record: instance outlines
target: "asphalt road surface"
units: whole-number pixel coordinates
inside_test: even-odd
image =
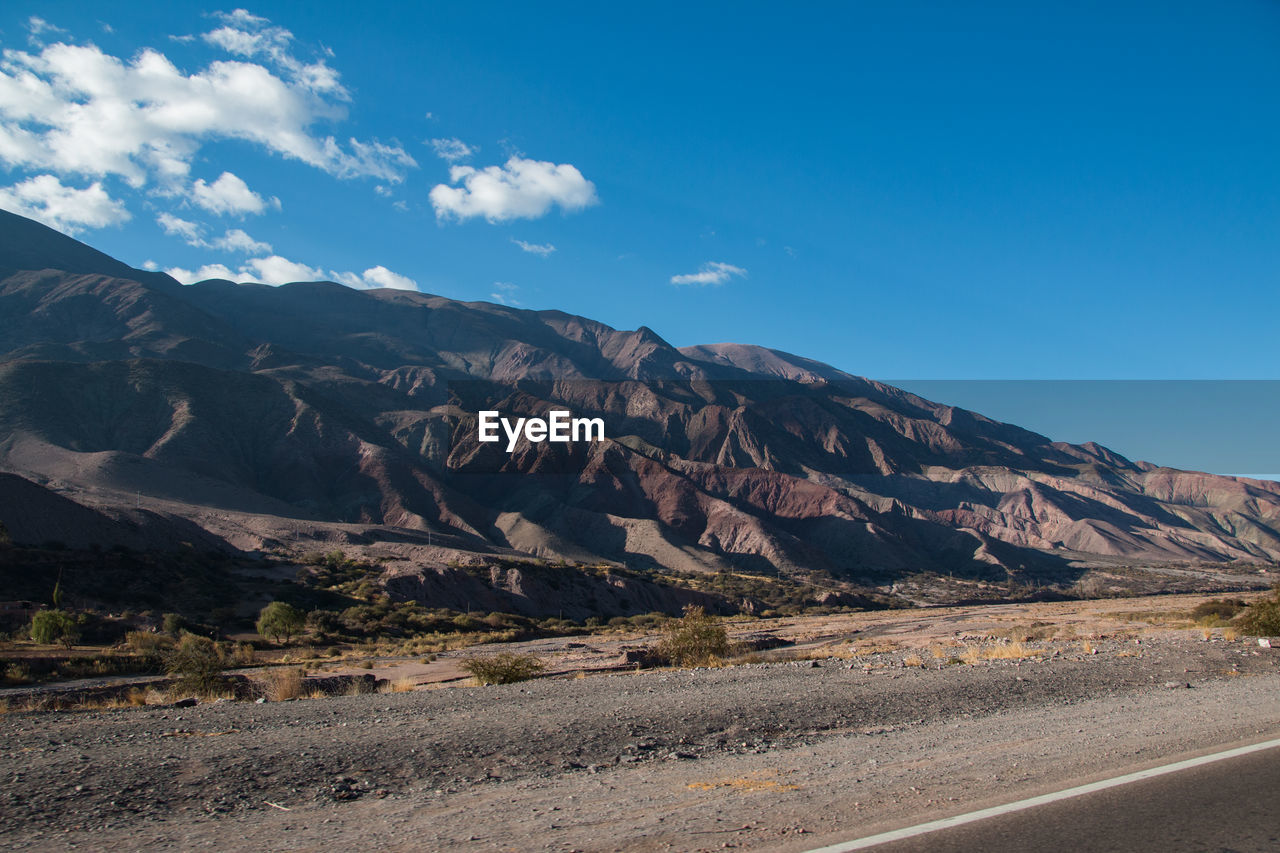
[[[960,825],[864,848],[880,853],[1018,853],[1025,851],[1070,851],[1076,853],[1176,853],[1187,851],[1222,853],[1273,853],[1280,850],[1280,746],[1271,748]],[[843,846],[832,845],[831,853]]]

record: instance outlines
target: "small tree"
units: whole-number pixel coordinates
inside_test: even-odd
[[[287,641],[301,632],[305,623],[305,617],[302,612],[285,602],[274,601],[263,608],[256,623],[256,629],[260,635],[272,637],[276,642],[280,642],[282,638]]]
[[[74,618],[67,612],[60,610],[41,610],[33,616],[30,632],[33,640],[43,644],[61,643],[69,650],[79,638],[80,634],[78,626]]]
[[[166,659],[166,669],[169,675],[176,677],[181,688],[206,696],[218,685],[224,665],[224,659],[218,646],[212,639],[188,633],[183,636],[176,648],[169,653]]]
[[[703,607],[691,604],[685,606],[683,616],[664,625],[663,637],[656,649],[657,654],[676,666],[696,666],[711,663],[714,659],[726,656],[729,648],[727,630],[716,616],[707,614]]]

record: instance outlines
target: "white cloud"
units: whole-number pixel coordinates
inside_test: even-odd
[[[223,264],[209,264],[201,267],[197,270],[193,271],[178,267],[167,268],[163,271],[183,284],[189,284],[210,279],[223,279],[237,281],[237,275]]]
[[[28,18],[27,25],[28,30],[33,40],[48,32],[49,33],[66,34],[67,31],[50,23],[46,20],[40,17],[32,15]]]
[[[189,245],[202,248],[211,248],[229,252],[235,252],[253,255],[270,254],[273,247],[267,243],[256,240],[241,229],[228,229],[223,236],[212,240],[205,239],[203,235],[204,227],[199,223],[183,219],[163,211],[155,219],[167,235],[180,237]]]
[[[209,41],[240,56],[263,56],[266,64],[235,60],[214,61],[192,75],[180,70],[165,55],[150,47],[125,60],[103,52],[98,46],[54,43],[33,52],[6,50],[0,63],[0,161],[12,167],[96,178],[118,176],[136,188],[152,183],[163,192],[175,193],[185,184],[195,157],[205,142],[224,139],[247,141],[279,155],[306,163],[338,177],[371,177],[391,184],[401,181],[406,170],[418,165],[401,146],[351,139],[345,143],[312,132],[315,124],[344,118],[347,94],[323,60],[309,63],[293,59],[286,49],[291,36],[232,12]]]
[[[232,214],[236,215],[253,214],[260,214],[270,205],[279,207],[278,199],[273,199],[269,202],[251,190],[242,179],[230,172],[224,171],[211,185],[202,179],[196,180],[191,188],[191,201],[203,208],[217,215]]]
[[[379,265],[365,270],[363,274],[331,272],[335,280],[350,287],[357,289],[370,289],[385,288],[415,291],[419,289],[415,281],[407,277],[391,271],[383,266]]]
[[[678,285],[722,285],[734,276],[743,277],[747,276],[747,270],[730,264],[718,262],[710,262],[702,265],[696,273],[676,275],[670,279],[670,283]]]
[[[163,212],[157,216],[156,220],[167,235],[182,237],[189,245],[198,246],[206,245],[200,235],[201,227],[198,223],[182,219],[167,212]]]
[[[512,242],[525,252],[535,254],[545,258],[557,250],[553,244],[536,244],[513,238]]]
[[[267,257],[249,259],[240,269],[240,280],[250,280],[272,285],[276,285],[301,281],[320,281],[329,279],[321,269],[287,259],[278,255],[272,255]]]
[[[426,141],[432,147],[436,156],[449,162],[454,162],[465,159],[473,155],[477,149],[473,148],[457,138],[437,138]]]
[[[241,229],[230,229],[225,232],[223,236],[210,242],[210,247],[231,252],[241,252],[245,254],[266,254],[272,252],[272,246],[268,243],[256,240]]]
[[[491,223],[520,218],[535,218],[543,216],[556,204],[568,213],[599,203],[595,187],[574,165],[532,160],[513,156],[502,167],[492,166],[479,170],[469,166],[453,166],[450,170],[451,184],[462,182],[462,186],[436,185],[429,195],[438,219],[454,217],[460,220],[483,217]]]
[[[516,306],[520,306],[522,303],[514,298],[514,293],[519,290],[519,286],[508,282],[494,282],[493,286],[497,292],[492,292],[489,297],[494,301],[504,305]]]
[[[258,283],[277,285],[301,281],[333,281],[357,289],[390,288],[408,290],[418,290],[416,282],[381,265],[371,267],[362,273],[330,271],[327,276],[323,270],[276,255],[248,259],[235,270],[221,263],[207,264],[194,271],[179,267],[166,268],[165,272],[185,285],[209,279],[224,279],[240,283]]]
[[[298,59],[290,52],[294,34],[284,28],[270,25],[270,21],[240,9],[230,13],[215,13],[224,25],[201,36],[205,41],[230,53],[247,58],[263,57],[296,82],[319,94],[329,94],[343,100],[349,99],[349,94],[339,81],[339,74],[321,59],[308,63]]]
[[[83,189],[63,185],[60,179],[54,175],[42,174],[8,187],[0,187],[0,208],[34,219],[68,234],[75,234],[86,228],[99,228],[123,223],[131,219],[131,215],[120,201],[111,198],[98,181]]]

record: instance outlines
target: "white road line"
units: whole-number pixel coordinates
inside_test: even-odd
[[[947,818],[811,850],[806,853],[845,853],[966,824],[1063,800],[1236,757],[1280,746],[1280,738],[1174,763],[1019,801]]]

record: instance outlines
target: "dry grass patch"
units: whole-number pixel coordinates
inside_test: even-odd
[[[409,677],[403,677],[388,683],[382,692],[391,693],[401,693],[412,692],[416,689],[417,685],[413,678]]]
[[[304,670],[300,668],[289,667],[269,670],[263,677],[256,680],[262,693],[269,701],[276,702],[299,698],[304,695],[303,686]]]
[[[745,792],[780,792],[801,790],[799,785],[782,783],[773,778],[773,771],[764,771],[747,776],[710,782],[694,782],[687,785],[687,789],[699,791],[710,791],[720,789],[726,789]]]
[[[1021,642],[1012,642],[1007,644],[989,647],[983,651],[983,658],[990,660],[1017,660],[1040,657],[1046,653],[1041,649],[1033,649],[1026,646]]]
[[[924,659],[917,653],[912,653],[904,658],[902,662],[904,667],[912,667],[923,668],[925,664]]]

